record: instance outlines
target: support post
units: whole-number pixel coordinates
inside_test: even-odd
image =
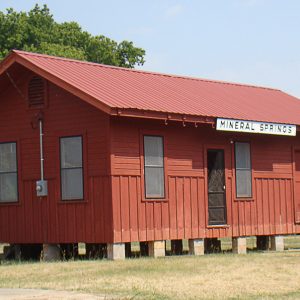
[[[125,243],[110,243],[112,244],[107,244],[107,258],[111,260],[121,260],[125,259]]]
[[[199,255],[204,255],[204,239],[190,239],[189,242],[189,254],[192,255],[201,256]]]
[[[284,237],[282,236],[276,235],[278,236],[271,236],[271,250],[274,251],[284,251]]]
[[[247,238],[245,237],[236,237],[232,238],[232,252],[236,254],[246,254],[247,252]]]
[[[149,256],[152,257],[156,258],[159,257],[164,257],[165,255],[165,241],[150,241],[152,242],[148,242]]]

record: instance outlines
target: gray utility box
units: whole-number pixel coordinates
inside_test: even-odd
[[[48,196],[48,182],[45,180],[40,180],[36,182],[36,188],[37,196],[39,197]]]

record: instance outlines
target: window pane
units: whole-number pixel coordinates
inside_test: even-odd
[[[224,207],[224,192],[220,192],[218,193],[210,193],[209,197],[208,198],[208,202],[209,208],[216,207]]]
[[[83,199],[83,181],[82,170],[83,169],[80,168],[76,169],[62,169],[61,177],[62,183],[62,199],[65,200],[79,199]]]
[[[4,144],[0,144],[0,172],[15,172],[17,171],[16,160],[16,143],[2,143]]]
[[[163,139],[162,137],[152,136],[144,136],[144,148],[145,166],[158,166],[162,167],[163,165]]]
[[[66,138],[61,138],[60,142],[61,144],[61,167],[63,168],[82,167],[82,138],[80,137],[68,137]]]
[[[145,184],[146,196],[147,198],[156,197],[163,198],[164,196],[164,170],[163,168],[151,167],[145,167]]]
[[[0,174],[0,202],[16,202],[18,199],[17,177],[17,173],[10,173],[8,174]]]
[[[237,197],[251,197],[252,195],[252,187],[251,170],[236,170],[236,181]]]
[[[238,169],[249,169],[251,168],[250,163],[251,165],[250,158],[250,147],[249,143],[237,143],[239,142],[235,143],[235,149],[236,167]]]

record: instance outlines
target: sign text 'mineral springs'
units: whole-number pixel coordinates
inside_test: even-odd
[[[253,133],[267,134],[278,135],[292,136],[296,136],[296,125],[284,124],[275,123],[261,122],[251,121],[239,120],[229,119],[217,118],[217,122],[216,127],[217,130],[226,131],[242,132]]]

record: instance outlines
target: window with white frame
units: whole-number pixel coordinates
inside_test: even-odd
[[[0,146],[0,202],[18,202],[18,185],[17,162],[16,145],[15,141],[10,143],[1,143]]]
[[[145,198],[153,198],[160,199],[165,198],[165,186],[164,163],[164,156],[163,137],[159,136],[155,136],[145,135],[144,138],[144,169],[145,191]]]
[[[252,172],[251,161],[250,144],[246,142],[235,142],[235,154],[236,188],[236,194],[237,198],[248,198],[252,197]]]
[[[82,141],[82,136],[73,136],[71,137],[64,137],[60,138],[60,152],[61,174],[61,194],[62,200],[79,200],[83,199],[83,164]]]

